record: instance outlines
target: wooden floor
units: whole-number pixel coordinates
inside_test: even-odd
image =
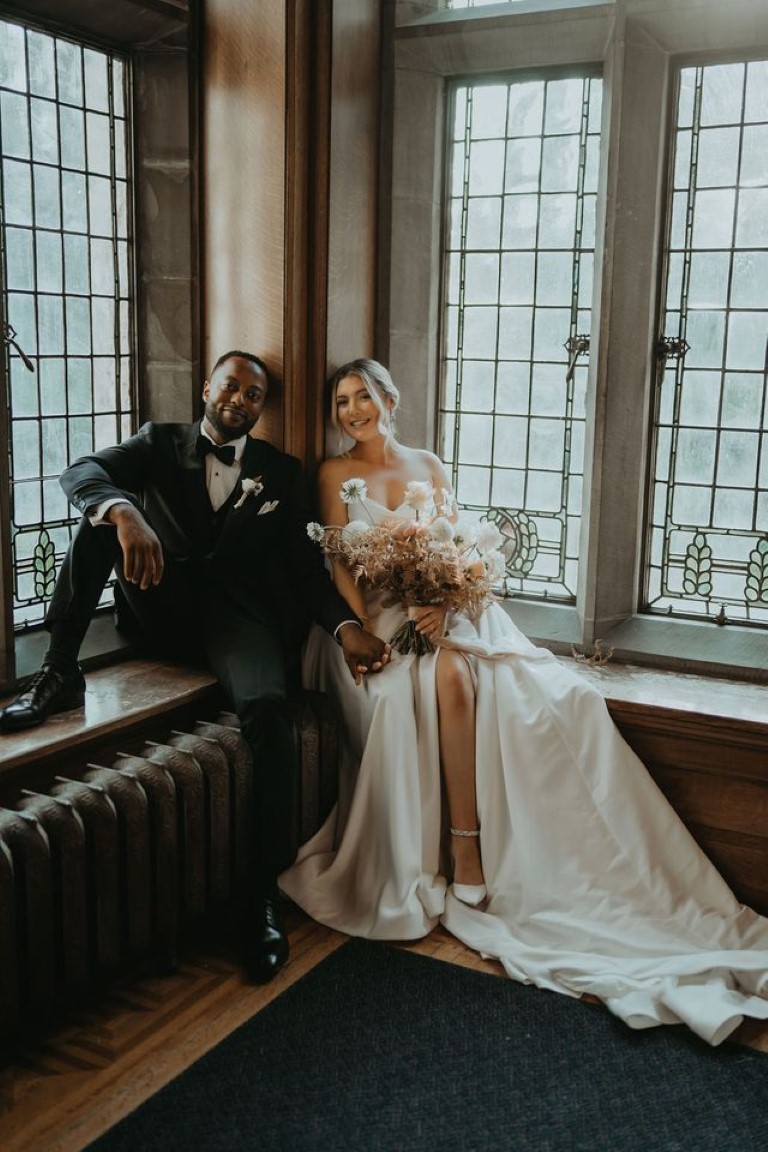
[[[274,981],[263,988],[245,982],[231,947],[196,951],[173,976],[145,979],[116,989],[96,1010],[81,1014],[43,1045],[24,1052],[11,1064],[0,1065],[0,1148],[5,1152],[78,1152],[261,1009],[345,942],[346,937],[311,921],[291,906],[286,914],[291,944],[290,961]],[[402,948],[502,977],[501,966],[470,951],[440,927],[424,939]],[[747,1021],[732,1038],[768,1053],[768,1024]]]

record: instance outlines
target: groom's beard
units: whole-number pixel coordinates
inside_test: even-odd
[[[244,419],[235,426],[226,424],[222,420],[217,408],[209,403],[205,408],[204,416],[207,422],[220,438],[222,443],[238,439],[250,432],[257,422],[257,418],[250,418],[244,415]]]

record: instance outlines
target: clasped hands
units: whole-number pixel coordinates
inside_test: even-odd
[[[356,684],[361,684],[364,674],[379,672],[390,661],[390,646],[373,633],[349,621],[341,626],[338,633],[345,661]]]
[[[385,644],[380,638],[353,623],[341,626],[339,634],[345,661],[356,684],[360,684],[364,674],[371,672],[379,672],[389,662],[391,650],[389,644]],[[413,614],[417,630],[434,643],[444,635],[447,610],[442,604],[419,607]]]

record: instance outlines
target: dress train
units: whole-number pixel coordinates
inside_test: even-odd
[[[470,909],[447,890],[447,816],[441,793],[435,676],[437,655],[397,655],[383,671],[354,686],[337,643],[316,627],[305,649],[305,684],[332,693],[341,710],[343,735],[338,803],[321,829],[300,851],[296,863],[280,877],[280,889],[319,922],[352,935],[391,940],[424,937],[438,922],[479,954],[498,958],[511,978],[575,996],[591,992],[633,1028],[683,1022],[712,1045],[721,1042],[747,1015],[768,1020],[768,921],[739,903],[614,726],[601,695],[546,651],[531,644],[495,604],[476,623],[458,614],[449,621],[448,645],[466,653],[477,682],[477,796],[487,903]],[[403,620],[403,611],[369,596],[370,627],[387,639]]]

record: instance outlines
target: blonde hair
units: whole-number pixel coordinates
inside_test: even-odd
[[[366,358],[358,358],[341,366],[332,377],[330,383],[330,417],[331,423],[338,433],[340,450],[343,449],[344,435],[338,418],[336,402],[337,387],[341,380],[348,376],[355,376],[360,380],[379,411],[378,430],[383,433],[394,432],[394,415],[399,405],[400,393],[389,372],[383,365],[374,360]]]

